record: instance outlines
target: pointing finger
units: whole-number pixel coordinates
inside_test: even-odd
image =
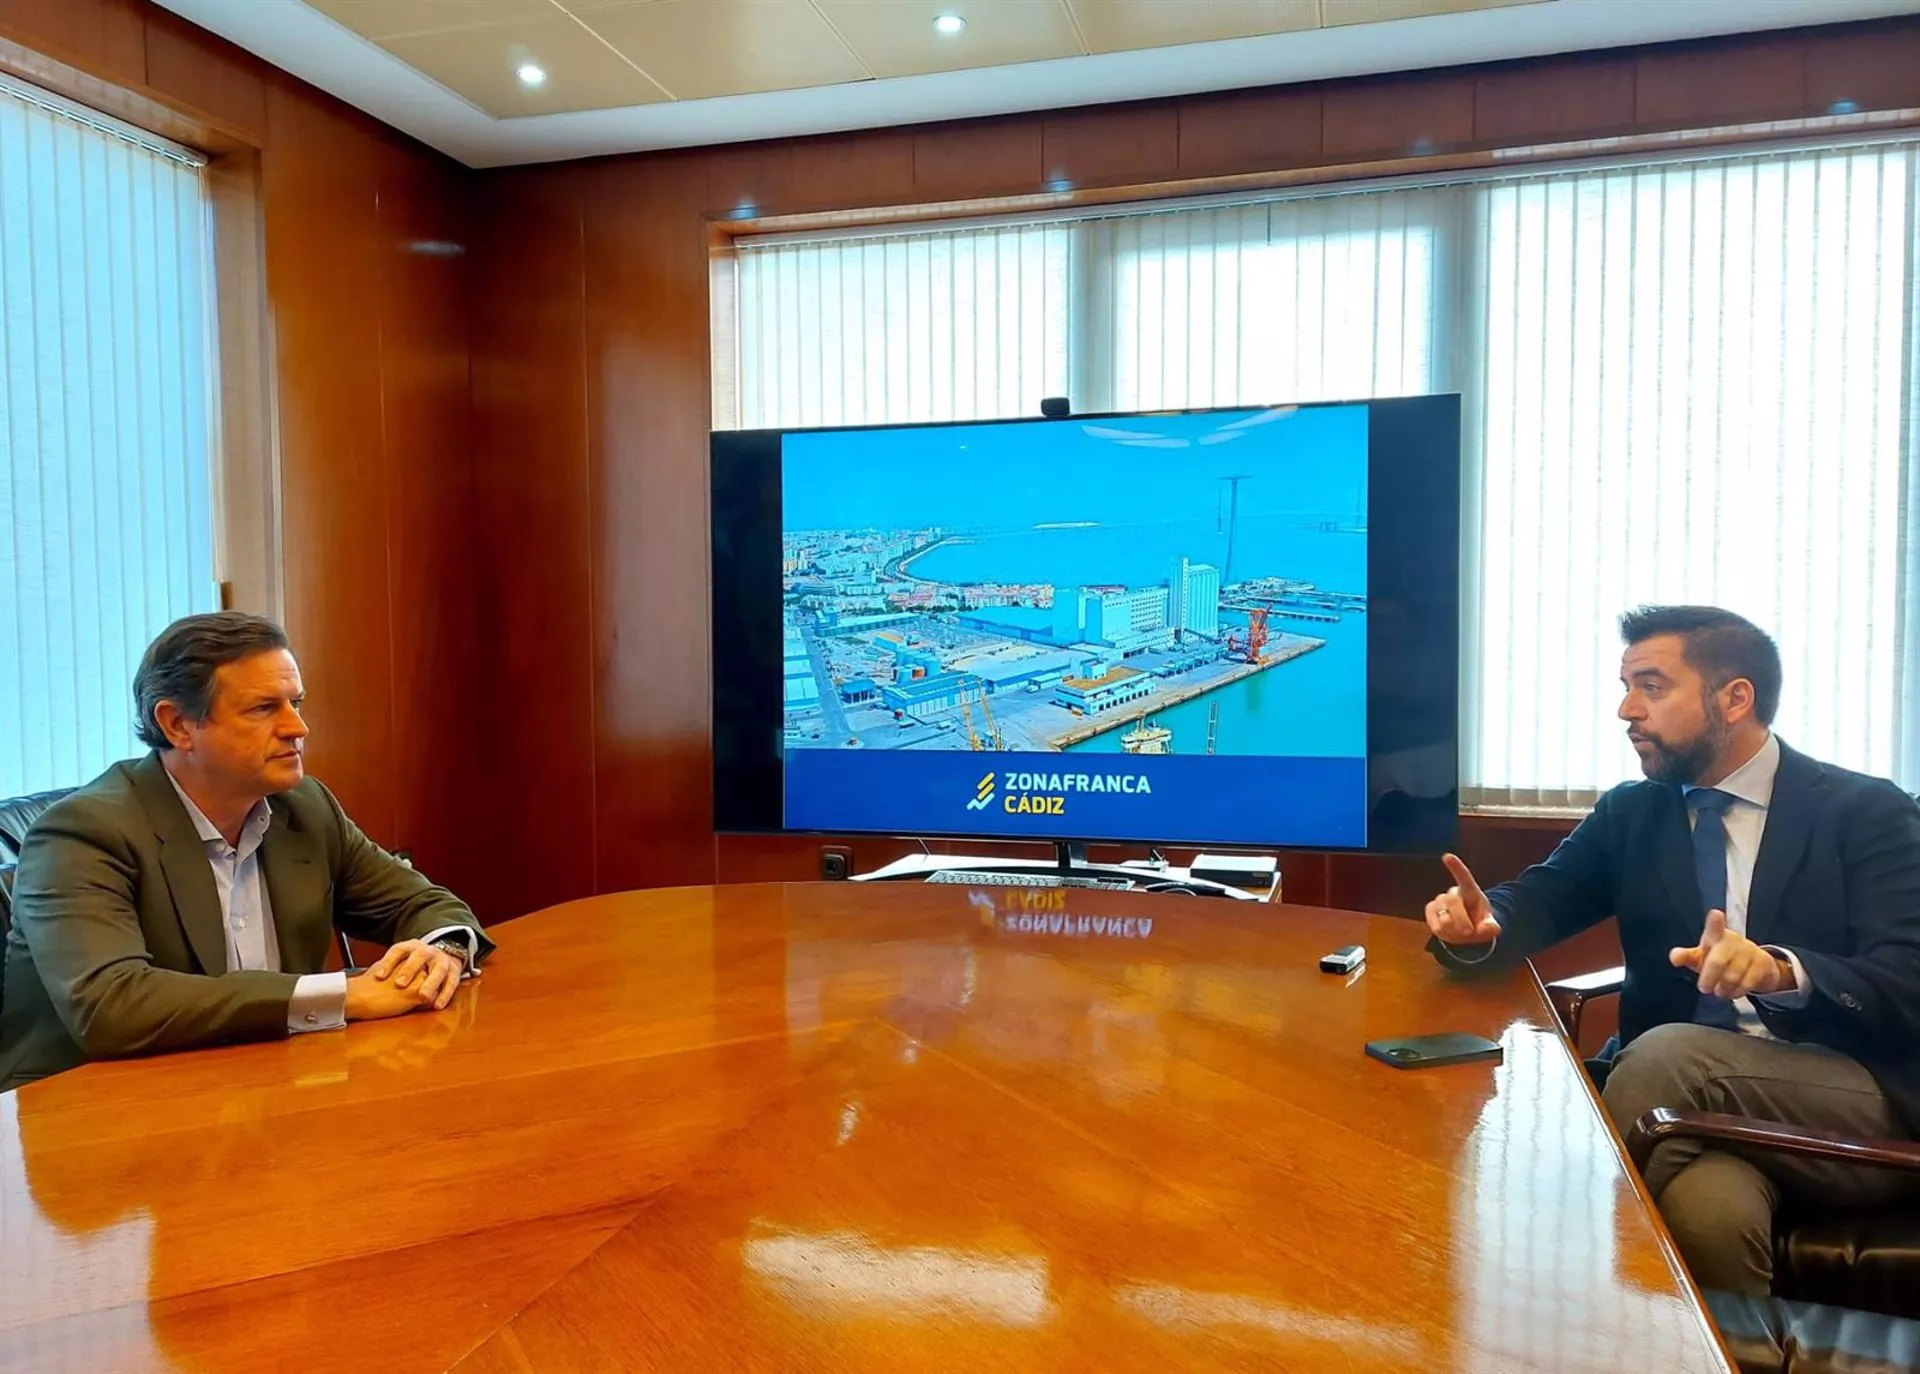
[[[1442,862],[1456,882],[1455,893],[1470,905],[1476,904],[1485,898],[1482,890],[1470,870],[1458,856],[1450,853],[1442,855]]]
[[[1708,912],[1704,926],[1701,944],[1703,948],[1710,949],[1720,944],[1727,934],[1727,925],[1725,913],[1721,910],[1715,909]]]

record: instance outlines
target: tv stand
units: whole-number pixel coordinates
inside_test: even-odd
[[[1095,866],[1087,859],[1085,843],[1080,841],[1054,841],[1057,870],[1064,875],[1079,873],[1084,876],[1098,876],[1090,872]]]
[[[1251,891],[1193,876],[1188,870],[1154,860],[1130,860],[1112,864],[1088,860],[1084,841],[1056,841],[1054,860],[984,855],[945,855],[929,852],[910,854],[873,872],[853,876],[853,881],[924,881],[935,872],[1022,874],[1041,878],[1125,880],[1137,891],[1167,891],[1249,901],[1278,901],[1280,884],[1277,876],[1271,890]]]

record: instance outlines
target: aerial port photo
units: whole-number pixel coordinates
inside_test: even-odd
[[[1310,435],[1271,412],[1165,418],[1158,426],[1081,425],[1085,453],[1041,465],[993,440],[1018,437],[1019,427],[971,426],[925,430],[927,453],[891,453],[877,470],[859,462],[859,434],[839,435],[838,451],[787,455],[782,563],[785,730],[787,748],[1242,754],[1341,753],[1353,744],[1352,701],[1365,677],[1365,430],[1354,436],[1327,422],[1343,412],[1309,412],[1319,428]],[[917,521],[933,506],[946,512],[938,523]]]

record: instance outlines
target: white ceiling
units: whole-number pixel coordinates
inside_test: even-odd
[[[778,91],[1227,39],[1531,3],[1539,0],[303,0],[499,119]],[[548,74],[544,82],[522,83],[515,71],[529,61]],[[942,18],[959,23],[957,31],[942,31]]]
[[[423,0],[320,0],[339,20],[299,0],[157,0],[160,4],[471,166],[483,167],[944,120],[1467,63],[1920,12],[1920,0],[1543,0],[1453,13],[1424,13],[1448,0],[1337,0],[1350,22],[1327,24],[1323,0],[1315,26],[1168,46],[1132,46],[1207,33],[1208,23],[1155,23],[1151,4],[1115,8],[1110,33],[1076,18],[1076,44],[1006,44],[987,22],[968,26],[994,65],[934,71],[918,31],[883,25],[871,40],[877,56],[801,44],[802,25],[771,50],[786,63],[781,73],[741,73],[769,45],[766,31],[734,32],[724,51],[711,53],[712,31],[662,29],[668,0],[510,0],[515,18],[504,27],[482,6],[484,21],[399,33],[391,14],[421,7]],[[530,106],[511,81],[512,23],[559,24],[556,41],[584,44],[579,89],[561,90],[558,69]],[[673,45],[658,78],[646,74],[616,39],[628,32],[664,35]],[[893,7],[991,14],[986,0],[884,0]],[[1212,6],[1215,33],[1224,13],[1253,9],[1243,0],[1166,0],[1169,14]],[[758,0],[774,16],[782,3],[826,14],[801,0]],[[449,14],[478,0],[424,0]],[[708,0],[681,0],[684,27]],[[1354,13],[1411,15],[1352,23]],[[613,30],[612,40],[583,25],[590,21]],[[857,16],[861,1],[831,0]],[[1007,60],[1057,51],[1076,55]],[[869,15],[883,0],[864,0]]]

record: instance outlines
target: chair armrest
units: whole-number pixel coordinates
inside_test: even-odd
[[[1625,1144],[1637,1167],[1643,1170],[1654,1148],[1664,1140],[1686,1138],[1734,1144],[1749,1150],[1764,1150],[1920,1174],[1920,1143],[1847,1136],[1839,1133],[1725,1114],[1684,1111],[1658,1106],[1639,1118],[1628,1131]]]
[[[1856,1374],[1920,1367],[1920,1322],[1872,1312],[1706,1289],[1701,1296],[1740,1371],[1791,1374],[1796,1371],[1852,1371]]]
[[[1562,979],[1545,985],[1545,991],[1569,1039],[1577,1045],[1579,1041],[1582,1016],[1587,1003],[1595,998],[1620,994],[1626,977],[1624,967],[1617,967]]]

